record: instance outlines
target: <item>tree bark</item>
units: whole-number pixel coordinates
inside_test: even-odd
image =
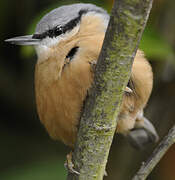
[[[152,0],[115,0],[111,15],[110,21],[108,27],[101,53],[100,54],[95,73],[94,82],[85,103],[85,107],[81,117],[77,140],[73,156],[74,169],[80,173],[79,175],[69,173],[67,179],[70,180],[102,180],[105,173],[105,169],[110,148],[117,123],[117,116],[119,112],[124,90],[128,82],[130,76],[133,59],[134,59],[142,33],[144,29],[152,4]]]

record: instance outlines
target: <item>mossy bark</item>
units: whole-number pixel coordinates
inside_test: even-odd
[[[75,170],[81,174],[79,175],[69,173],[67,180],[102,180],[104,175],[105,169],[110,148],[117,123],[117,116],[119,112],[123,94],[125,88],[129,79],[133,60],[135,56],[142,33],[144,28],[152,5],[152,0],[115,0],[108,28],[100,56],[98,62],[96,70],[94,83],[85,102],[85,107],[81,117],[77,140],[73,156],[73,162]]]

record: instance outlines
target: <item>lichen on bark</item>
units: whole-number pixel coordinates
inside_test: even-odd
[[[113,137],[117,123],[117,116],[119,112],[123,94],[123,92],[126,86],[130,76],[132,64],[145,25],[152,5],[152,0],[115,0],[111,15],[110,21],[108,27],[101,53],[100,54],[95,74],[94,82],[85,103],[85,107],[81,117],[80,125],[76,144],[73,156],[74,169],[80,173],[78,176],[74,174],[69,173],[67,180],[102,180],[104,175],[108,156]]]

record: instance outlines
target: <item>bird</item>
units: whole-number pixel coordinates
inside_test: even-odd
[[[94,80],[94,68],[96,65],[102,47],[110,16],[104,9],[93,4],[83,3],[75,3],[77,4],[65,5],[57,8],[51,11],[47,14],[38,22],[34,34],[30,35],[16,37],[5,40],[7,42],[18,45],[29,45],[34,46],[37,54],[37,60],[35,68],[35,91],[37,111],[41,122],[45,127],[51,138],[55,140],[60,140],[65,144],[73,148],[75,145],[80,117],[84,102],[91,86]],[[127,137],[133,146],[143,148],[148,144],[158,142],[158,134],[152,123],[144,116],[144,109],[152,92],[153,78],[152,68],[141,50],[138,49],[132,66],[131,75],[123,96],[121,107],[118,117],[116,132],[122,134]]]

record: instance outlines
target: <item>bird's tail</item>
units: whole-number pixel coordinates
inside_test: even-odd
[[[146,118],[145,118],[142,113],[141,117],[140,115],[139,115],[136,120],[135,127],[129,131],[129,133],[127,135],[128,139],[132,146],[134,146],[136,148],[142,149],[146,146],[152,143],[156,143],[159,139],[159,137],[156,130],[151,122]]]

